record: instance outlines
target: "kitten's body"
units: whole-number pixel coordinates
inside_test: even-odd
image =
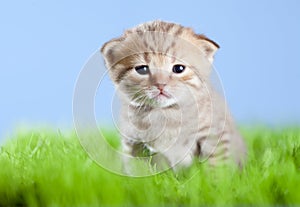
[[[158,21],[143,24],[126,32],[121,38],[115,39],[105,44],[101,50],[103,54],[112,79],[120,93],[122,106],[120,119],[123,148],[125,152],[136,156],[143,146],[144,146],[164,156],[170,166],[180,165],[187,166],[191,164],[194,157],[207,159],[213,164],[219,161],[229,160],[233,159],[239,165],[245,157],[246,151],[243,141],[236,129],[223,99],[212,89],[209,78],[213,56],[218,47],[216,43],[201,35],[196,35],[191,29],[175,24]]]

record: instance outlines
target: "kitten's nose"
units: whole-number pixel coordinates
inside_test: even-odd
[[[163,91],[163,90],[166,85],[167,84],[163,84],[159,83],[154,85],[161,91]]]

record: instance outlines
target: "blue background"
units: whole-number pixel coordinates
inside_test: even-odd
[[[291,124],[296,124],[300,122],[300,99],[299,95],[300,83],[300,11],[300,1],[294,0],[280,1],[276,0],[264,1],[193,1],[189,0],[181,1],[124,1],[120,0],[100,1],[60,1],[56,0],[48,1],[29,0],[25,1],[0,1],[0,25],[1,29],[0,38],[0,137],[4,137],[16,130],[17,126],[23,125],[32,127],[46,125],[62,128],[67,127],[72,127],[72,99],[75,82],[78,75],[87,58],[105,42],[112,38],[120,35],[126,29],[146,21],[160,19],[179,23],[183,25],[192,27],[199,33],[203,33],[220,44],[221,48],[216,55],[215,66],[221,77],[231,110],[239,123],[262,123],[270,125]],[[109,110],[105,110],[106,104],[97,106],[104,111],[104,119],[110,116]],[[113,89],[109,89],[102,93],[111,93]]]

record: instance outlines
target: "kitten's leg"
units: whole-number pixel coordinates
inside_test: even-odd
[[[224,139],[225,140],[220,139],[219,141],[216,137],[217,136],[209,136],[203,139],[199,139],[197,142],[197,149],[195,153],[195,155],[199,158],[201,162],[207,162],[210,166],[214,167],[224,162],[228,157],[228,141]]]
[[[134,147],[134,142],[130,140],[124,139],[122,139],[122,150],[124,154],[122,158],[123,164],[123,169],[124,173],[129,174],[127,175],[131,175],[132,174],[130,166],[130,159],[132,159],[131,156],[132,156],[132,152]]]
[[[195,146],[185,146],[183,143],[173,146],[175,147],[170,148],[163,154],[166,158],[168,161],[169,165],[173,170],[177,171],[181,169],[189,167],[193,162],[193,157],[194,157],[193,153]]]
[[[133,175],[133,169],[137,166],[133,166],[134,164],[135,163],[131,161],[137,157],[142,157],[143,155],[142,156],[144,149],[144,144],[140,142],[136,142],[132,140],[124,139],[122,139],[122,147],[124,155],[123,156],[123,169],[125,173],[129,175]]]
[[[122,142],[123,147],[123,151],[126,155],[123,156],[123,168],[125,173],[129,175],[134,175],[135,169],[137,173],[141,173],[141,171],[150,173],[154,173],[159,171],[166,170],[170,168],[170,160],[162,154],[153,150],[146,145],[142,142],[135,142],[131,140],[125,140],[125,138]],[[135,158],[139,160],[140,161],[134,163],[132,159],[136,159]],[[141,170],[141,165],[142,163],[142,168]],[[138,164],[138,166],[135,165]]]
[[[228,165],[228,164],[233,162],[240,166],[245,157],[245,147],[243,144],[242,140],[238,134],[230,133],[224,133],[218,139],[215,137],[209,137],[203,141],[199,142],[198,143],[199,152],[199,156],[208,160],[209,164],[214,167],[217,166]]]

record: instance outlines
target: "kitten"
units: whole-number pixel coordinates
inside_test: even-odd
[[[170,167],[190,166],[194,158],[206,160],[213,165],[227,161],[232,160],[240,166],[246,156],[246,149],[243,141],[237,130],[227,109],[225,101],[214,91],[209,80],[214,55],[218,48],[218,44],[203,35],[195,34],[192,29],[177,24],[160,21],[154,21],[142,24],[132,29],[125,31],[124,35],[105,43],[101,49],[109,74],[119,93],[121,101],[120,128],[122,136],[122,144],[124,152],[134,156],[139,156],[141,151],[145,148],[162,155]]]

